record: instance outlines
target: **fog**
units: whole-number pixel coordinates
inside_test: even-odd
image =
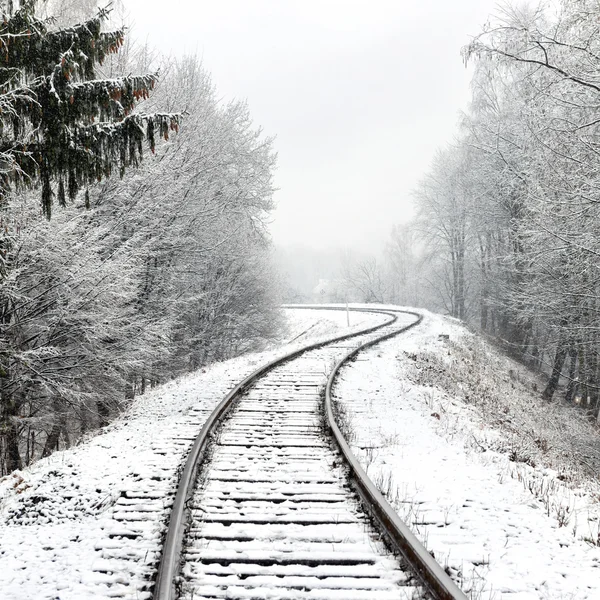
[[[224,100],[247,99],[255,122],[262,126],[266,135],[275,136],[279,158],[276,179],[278,205],[271,228],[273,239],[278,246],[301,244],[317,249],[337,247],[377,251],[388,237],[392,224],[405,222],[412,214],[410,193],[428,167],[436,149],[452,139],[459,112],[469,99],[469,73],[462,61],[459,50],[477,33],[496,4],[491,0],[376,0],[356,2],[345,0],[227,0],[213,1],[181,0],[170,10],[159,0],[124,0],[133,24],[130,36],[175,54],[194,52],[201,56]]]

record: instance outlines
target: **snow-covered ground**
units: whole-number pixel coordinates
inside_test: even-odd
[[[599,431],[572,408],[541,402],[535,377],[453,320],[427,313],[421,326],[365,352],[344,371],[334,393],[342,399],[353,434],[353,447],[368,473],[433,554],[473,598],[514,600],[555,599],[600,599],[600,483],[598,477]]]
[[[56,453],[29,468],[0,480],[0,596],[2,600],[58,599],[81,600],[118,595],[138,600],[149,598],[148,581],[155,567],[178,469],[183,461],[194,436],[212,409],[233,386],[261,364],[295,348],[339,333],[381,322],[385,317],[351,313],[351,328],[347,329],[345,312],[286,311],[289,324],[288,343],[268,352],[253,354],[210,366],[195,373],[168,383],[136,399],[130,410],[115,422],[76,447]],[[147,517],[132,531],[123,525],[122,513],[133,507]],[[122,540],[123,533],[132,537],[126,544]]]
[[[452,320],[427,313],[422,325],[361,355],[344,372],[336,393],[343,395],[355,434],[354,445],[365,467],[425,543],[475,599],[600,599],[600,548],[592,543],[598,541],[600,486],[597,477],[600,451],[597,429],[577,417],[571,408],[541,403],[533,376]],[[289,344],[215,365],[162,386],[137,399],[129,411],[111,425],[77,447],[58,453],[0,481],[0,599],[84,600],[123,593],[128,598],[149,599],[148,580],[155,566],[176,475],[193,437],[211,410],[232,386],[259,365],[295,347],[346,330],[346,312],[287,311]],[[115,535],[127,533],[118,516],[133,503],[148,515],[126,545]],[[350,313],[351,329],[380,321],[381,317]]]

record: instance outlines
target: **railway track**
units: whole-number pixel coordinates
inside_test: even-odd
[[[154,593],[155,600],[220,598],[245,599],[333,599],[390,600],[400,598],[466,598],[399,519],[363,472],[336,425],[329,394],[335,374],[342,364],[362,348],[407,330],[421,320],[413,313],[387,314],[384,324],[301,350],[260,368],[232,390],[211,415],[195,441],[182,474],[170,518]]]

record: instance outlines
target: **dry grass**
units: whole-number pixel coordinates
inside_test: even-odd
[[[509,358],[502,356],[482,339],[471,335],[466,335],[458,340],[445,342],[446,354],[428,351],[404,354],[402,364],[409,365],[405,374],[413,383],[430,387],[440,390],[450,398],[455,398],[474,406],[484,422],[489,426],[501,432],[501,436],[491,439],[474,439],[473,444],[481,450],[494,450],[507,454],[512,462],[549,467],[559,472],[559,478],[564,480],[597,477],[600,473],[600,438],[598,427],[589,420],[582,410],[559,401],[549,403],[541,399],[537,377],[525,368]],[[435,408],[430,397],[430,408]]]
[[[447,437],[453,437],[462,419],[458,415],[465,405],[471,408],[473,420],[480,423],[480,428],[473,427],[464,439],[467,446],[479,453],[491,451],[503,454],[509,459],[509,466],[499,477],[508,476],[522,483],[523,487],[542,503],[548,516],[554,517],[560,527],[571,527],[575,536],[579,528],[579,537],[594,545],[600,544],[597,514],[600,497],[587,515],[576,514],[574,491],[577,487],[596,489],[600,472],[600,436],[598,426],[589,420],[584,411],[559,400],[549,403],[541,398],[540,385],[537,376],[525,367],[507,357],[478,336],[466,334],[443,342],[443,348],[404,353],[399,358],[402,379],[422,388],[422,397],[427,406],[440,421],[440,431]],[[589,535],[580,533],[588,527]]]

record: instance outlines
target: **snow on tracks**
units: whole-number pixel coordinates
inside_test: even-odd
[[[234,384],[262,363],[288,351],[288,346],[273,351],[245,356],[216,365],[164,385],[138,398],[126,415],[77,447],[57,453],[16,475],[0,480],[0,596],[5,600],[46,599],[83,600],[117,596],[136,599],[150,598],[149,592],[178,472],[194,437],[208,414]],[[346,317],[342,313],[328,312],[313,316],[321,323],[317,329],[320,336],[345,327]],[[308,327],[306,311],[296,318],[297,311],[288,311],[291,317],[291,337],[296,337]],[[382,320],[382,316],[358,314],[352,316],[352,329]]]
[[[204,461],[202,480],[192,501],[190,526],[183,553],[184,564],[181,586],[181,598],[317,598],[374,599],[426,597],[407,565],[390,555],[364,513],[353,490],[349,487],[344,462],[323,431],[321,390],[334,363],[364,337],[314,350],[277,367],[259,380],[240,398],[217,434],[210,460]]]

